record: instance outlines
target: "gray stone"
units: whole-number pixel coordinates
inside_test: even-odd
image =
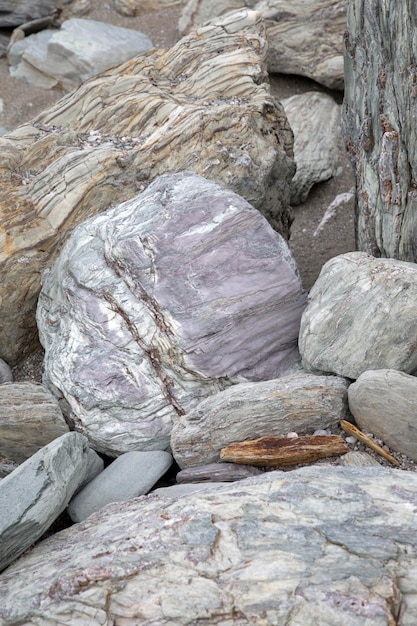
[[[151,451],[145,452],[133,451],[122,455],[112,462],[105,470],[100,473],[81,490],[71,501],[68,507],[69,515],[74,522],[79,522],[111,502],[121,502],[147,493],[160,478],[164,475],[171,465],[173,460],[169,453],[162,451]]]
[[[88,452],[87,467],[86,474],[84,480],[80,484],[74,493],[74,496],[90,482],[99,474],[104,470],[104,461],[93,449],[89,448]]]
[[[13,382],[13,374],[12,370],[8,364],[0,358],[0,384],[2,384],[8,382]]]
[[[364,371],[371,369],[395,369],[409,373],[417,371],[417,327],[415,323],[415,302],[417,298],[417,265],[391,259],[376,259],[362,252],[352,252],[335,257],[325,264],[309,295],[309,303],[303,314],[300,331],[299,345],[304,367],[312,371],[331,372],[356,380]]]
[[[369,454],[365,452],[357,451],[353,451],[341,456],[338,462],[338,465],[343,466],[355,467],[382,466],[375,458]]]
[[[371,433],[395,451],[405,454],[413,460],[417,462],[417,379],[402,372],[390,369],[373,370],[367,371],[362,374],[354,384],[350,385],[348,392],[349,406],[351,412],[361,430]]]
[[[297,343],[301,314],[306,300],[292,255],[284,239],[274,231],[262,215],[242,198],[218,185],[190,172],[159,177],[141,195],[85,222],[76,228],[51,270],[44,276],[37,315],[40,338],[45,349],[44,382],[50,389],[63,395],[73,412],[77,429],[88,437],[93,448],[111,456],[132,450],[168,449],[172,423],[200,400],[237,381],[270,379],[287,372],[299,359]]]
[[[162,11],[164,8],[180,4],[185,0],[113,0],[113,6],[116,11],[123,16],[134,17],[154,11]],[[242,4],[238,7],[241,8]]]
[[[295,171],[292,148],[293,136],[282,106],[271,95],[266,68],[266,41],[263,23],[258,13],[242,10],[190,34],[168,51],[157,50],[135,58],[90,80],[29,123],[0,138],[1,165],[0,174],[0,356],[13,366],[38,347],[35,313],[41,275],[52,263],[75,224],[135,196],[160,174],[192,170],[233,190],[261,211],[278,231],[288,239],[291,219],[289,203],[291,180]]]
[[[76,623],[97,626],[110,623],[188,626],[199,624],[316,626],[342,624],[346,626],[414,626],[417,622],[417,535],[416,531],[417,477],[416,473],[380,468],[307,467],[290,472],[274,472],[175,499],[164,499],[152,495],[106,507],[88,519],[42,542],[0,576],[0,620],[3,626],[30,624],[53,626]]]
[[[45,445],[69,431],[69,428],[63,416],[57,400],[45,387],[39,384],[25,381],[17,383],[5,383],[0,386],[0,455],[19,463],[27,459]]]
[[[212,463],[219,459],[220,450],[231,443],[245,441],[265,436],[286,436],[290,431],[295,431],[300,435],[310,434],[318,428],[334,427],[341,419],[345,419],[347,408],[347,381],[341,378],[332,376],[318,376],[303,373],[264,382],[240,384],[236,385],[206,399],[177,421],[173,428],[171,439],[172,450],[177,463],[181,468]]]
[[[40,450],[0,482],[0,570],[5,568],[38,539],[42,535],[65,508],[78,485],[84,478],[87,469],[88,449],[87,439],[78,433],[72,432],[61,436]]]
[[[86,80],[112,66],[118,65],[153,47],[151,40],[144,34],[137,31],[91,20],[74,18],[62,23],[60,30],[46,30],[29,36],[12,44],[8,52],[8,59],[10,67],[10,73],[13,77],[23,79],[35,86],[47,89],[62,88],[68,91],[77,87]]]
[[[232,482],[253,476],[258,475],[263,472],[259,468],[247,465],[239,465],[232,463],[223,462],[219,463],[215,463],[202,466],[185,469],[177,473],[176,478],[177,483],[201,483],[205,481],[212,482]]]
[[[346,142],[353,165],[357,189],[356,222],[357,248],[377,257],[391,257],[415,262],[417,258],[416,218],[417,212],[417,161],[415,157],[417,146],[417,130],[415,116],[417,105],[416,76],[417,40],[415,36],[417,21],[416,2],[412,0],[378,3],[373,0],[357,0],[348,3],[347,23],[348,29],[345,39],[345,58],[346,86],[342,117]]]
[[[340,119],[340,107],[329,95],[315,91],[310,91],[300,95],[295,95],[281,101],[291,127],[294,133],[294,156],[297,168],[291,184],[291,204],[295,205],[304,202],[314,184],[328,180],[336,174],[339,159]]]
[[[343,89],[344,81],[343,54],[343,34],[346,28],[346,0],[270,0],[245,0],[244,5],[259,12],[265,20],[270,45],[268,51],[268,68],[271,73],[298,74],[308,77],[333,89]],[[242,5],[242,0],[189,0],[185,7],[179,23],[179,30],[183,33],[199,24],[230,11],[240,9]]]
[[[226,482],[218,482],[188,483],[172,485],[171,486],[158,488],[152,491],[152,495],[156,495],[160,497],[169,498],[175,498],[184,496],[195,493],[199,493],[208,490],[215,490],[228,484],[227,480]]]
[[[0,28],[11,28],[33,20],[41,18],[53,13],[57,7],[57,0],[0,0]]]

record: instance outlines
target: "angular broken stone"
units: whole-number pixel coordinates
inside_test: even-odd
[[[304,202],[314,184],[325,181],[335,175],[339,159],[340,117],[340,107],[331,96],[315,91],[311,91],[300,95],[295,95],[281,101],[294,134],[294,156],[297,168],[291,184],[291,204],[295,205]]]
[[[11,28],[48,15],[56,12],[58,0],[0,0],[0,28]]]
[[[264,382],[240,384],[229,388],[202,401],[193,409],[179,419],[174,426],[171,437],[171,445],[174,456],[179,466],[184,468],[211,463],[219,460],[221,449],[234,442],[249,440],[262,436],[284,436],[289,432],[294,431],[301,435],[308,434],[319,428],[333,428],[347,412],[347,383],[345,379],[333,376],[318,376],[302,373]]]
[[[23,462],[44,446],[70,430],[63,416],[57,400],[44,386],[26,381],[17,383],[7,383],[0,385],[0,455],[19,463]]]
[[[139,196],[85,222],[76,228],[57,261],[43,279],[37,314],[40,337],[45,350],[44,383],[70,406],[77,429],[88,437],[93,448],[111,456],[132,450],[163,450],[169,447],[172,424],[200,400],[237,381],[275,378],[289,371],[299,359],[297,344],[300,320],[306,299],[295,263],[285,240],[274,231],[262,215],[242,198],[218,185],[190,172],[159,177]]]
[[[37,346],[37,332],[34,315],[42,272],[52,264],[69,233],[77,223],[135,196],[160,174],[192,170],[233,190],[261,210],[275,228],[288,238],[291,219],[289,205],[290,185],[295,169],[292,150],[293,138],[284,110],[271,96],[266,67],[266,31],[258,12],[243,10],[187,35],[169,51],[152,51],[91,79],[32,121],[0,139],[0,357],[14,365]]]
[[[366,370],[390,368],[410,373],[417,371],[417,327],[415,323],[415,303],[417,296],[417,268],[415,264],[389,259],[377,259],[362,252],[352,252],[337,256],[326,263],[309,294],[309,303],[302,316],[299,345],[304,367],[310,371],[331,372],[356,380]]]
[[[312,463],[323,458],[340,456],[349,452],[349,448],[341,437],[334,435],[308,435],[296,438],[276,437],[263,437],[249,441],[231,443],[220,451],[220,459],[228,462],[253,465],[258,466],[287,467],[305,463]]]
[[[297,74],[306,76],[332,89],[344,89],[343,37],[346,27],[346,4],[344,0],[273,0],[245,0],[245,6],[260,12],[265,21],[268,33],[269,44],[268,57],[268,68],[271,73]],[[179,32],[184,33],[193,27],[227,12],[241,8],[243,0],[189,0],[184,9],[179,24]]]

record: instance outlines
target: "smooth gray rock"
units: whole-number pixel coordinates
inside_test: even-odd
[[[0,359],[0,384],[2,384],[6,382],[13,382],[13,373],[11,368],[10,367],[4,360]]]
[[[104,470],[104,461],[93,449],[89,448],[88,453],[87,468],[85,477],[76,490],[73,495],[75,496],[78,493],[90,482],[99,474]]]
[[[88,436],[93,448],[112,456],[131,450],[168,449],[172,422],[202,399],[237,381],[270,379],[285,373],[299,360],[297,344],[300,318],[306,300],[294,260],[284,239],[274,231],[262,215],[238,195],[191,172],[161,176],[141,195],[77,226],[52,269],[44,275],[37,315],[40,338],[45,349],[44,382],[52,391],[61,393],[72,410],[78,429]]]
[[[318,278],[309,295],[309,303],[302,316],[299,340],[299,345],[304,367],[312,371],[331,372],[356,380],[365,370],[389,368],[411,373],[417,370],[417,327],[415,323],[415,303],[417,296],[417,268],[415,264],[389,259],[376,259],[362,252],[351,252],[333,258],[324,265]]]
[[[366,432],[370,432],[396,452],[401,452],[417,462],[417,379],[402,372],[390,369],[383,369],[379,370],[370,370],[363,373],[354,384],[350,385],[348,392],[349,408],[360,429]]]
[[[222,462],[184,469],[177,473],[176,478],[177,483],[201,483],[205,481],[212,482],[232,482],[253,476],[261,474],[263,471],[256,467],[247,465],[240,465],[232,463]]]
[[[69,431],[69,428],[63,416],[57,400],[46,387],[40,384],[24,381],[25,382],[7,383],[0,385],[0,456],[4,456],[19,463],[27,459],[45,445]]]
[[[344,80],[343,63],[343,36],[346,26],[346,4],[344,0],[273,0],[230,0],[189,0],[184,9],[179,22],[179,31],[185,33],[191,28],[226,12],[240,9],[242,5],[260,12],[265,22],[268,34],[269,45],[268,54],[268,68],[271,73],[298,74],[308,77],[333,89],[343,89]]]
[[[171,500],[150,495],[124,503],[110,505],[82,523],[73,526],[42,542],[0,576],[0,619],[3,626],[34,624],[38,626],[56,626],[75,622],[95,626],[106,624],[188,626],[199,624],[286,626],[342,625],[347,626],[414,626],[417,622],[417,538],[416,527],[417,477],[416,473],[382,468],[346,468],[326,467],[304,467],[290,472],[275,472]]]
[[[121,502],[147,493],[159,479],[166,473],[173,461],[172,457],[169,453],[162,451],[149,451],[145,452],[133,451],[122,455],[112,462],[105,470],[100,473],[81,490],[71,501],[68,507],[68,512],[73,522],[80,522],[104,506],[112,502]]]
[[[29,36],[12,44],[8,52],[9,71],[13,77],[23,79],[35,86],[47,89],[62,88],[68,91],[77,87],[87,79],[109,68],[120,64],[153,47],[152,41],[144,34],[137,31],[87,19],[73,18],[62,23],[60,30],[46,30]]]
[[[357,0],[347,3],[347,31],[345,39],[345,62],[346,84],[342,117],[346,144],[352,161],[357,190],[356,217],[355,219],[357,248],[377,257],[391,257],[413,262],[417,260],[416,217],[417,213],[417,161],[415,157],[417,146],[417,132],[415,113],[417,107],[416,72],[417,41],[415,34],[417,23],[416,4],[414,0],[377,3],[373,0]]]
[[[12,28],[20,25],[26,22],[41,18],[53,13],[57,7],[57,0],[0,0],[0,28]]]
[[[339,159],[340,119],[340,107],[331,96],[315,91],[310,91],[303,94],[292,96],[281,101],[291,127],[294,133],[294,156],[297,168],[291,183],[291,204],[295,205],[304,202],[314,184],[328,180],[336,174]]]
[[[40,537],[66,507],[72,495],[86,474],[88,462],[88,444],[86,438],[79,433],[71,432],[61,436],[40,450],[0,482],[0,570],[4,569]]]
[[[347,410],[347,380],[333,376],[319,376],[303,373],[264,382],[240,384],[225,390],[202,401],[195,408],[179,419],[173,428],[171,439],[171,447],[178,465],[182,468],[213,463],[219,459],[220,450],[231,443],[254,439],[265,436],[284,436],[288,433],[294,431],[300,435],[311,434],[318,428],[334,427],[340,420],[345,418]]]

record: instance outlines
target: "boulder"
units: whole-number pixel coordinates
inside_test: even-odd
[[[0,0],[0,28],[5,28],[9,29],[27,22],[47,16],[56,12],[59,0]]]
[[[0,570],[4,569],[38,539],[39,539],[65,508],[74,492],[86,475],[88,463],[88,446],[86,438],[79,433],[71,432],[61,436],[40,450],[7,476],[0,481]]]
[[[264,436],[285,436],[290,432],[294,431],[301,435],[311,434],[318,428],[335,427],[347,413],[347,381],[339,377],[331,376],[318,376],[302,373],[264,382],[239,384],[229,388],[202,401],[193,409],[179,419],[173,428],[171,439],[172,450],[179,467],[184,468],[219,461],[221,449],[232,443],[245,441]]]
[[[17,383],[7,383],[0,385],[0,455],[19,463],[23,462],[44,446],[70,430],[63,416],[57,400],[44,386],[26,381]]]
[[[0,357],[14,365],[37,346],[37,331],[34,316],[42,272],[51,265],[73,227],[90,216],[135,196],[160,174],[191,169],[234,190],[263,212],[278,231],[288,238],[290,218],[289,205],[290,185],[295,169],[292,150],[292,133],[282,107],[271,95],[266,68],[266,44],[264,24],[257,12],[243,10],[189,34],[168,51],[152,51],[91,79],[31,122],[0,139]]]
[[[417,42],[415,35],[417,20],[416,3],[412,0],[378,5],[372,0],[357,0],[348,3],[347,21],[348,31],[345,38],[345,62],[346,86],[342,118],[346,142],[352,162],[358,191],[356,209],[356,237],[358,249],[378,257],[390,257],[413,262],[417,261],[417,235],[416,226],[417,204],[417,161],[415,157],[417,144],[417,130],[414,113],[417,107],[416,70]]]
[[[41,341],[45,349],[44,383],[71,407],[76,428],[87,436],[93,448],[111,456],[132,450],[163,450],[169,447],[172,423],[200,400],[237,381],[274,378],[289,371],[299,359],[297,344],[300,320],[306,299],[295,264],[287,244],[258,211],[236,194],[191,172],[160,176],[141,195],[77,226],[51,270],[45,274],[39,299],[37,317]]]
[[[141,32],[92,20],[73,18],[63,22],[60,29],[48,29],[28,36],[12,44],[8,51],[9,72],[13,77],[25,80],[34,86],[46,89],[59,88],[68,91],[74,89],[87,79],[112,66],[118,65],[153,47],[152,41]],[[113,44],[117,40],[117,47]]]
[[[385,443],[393,450],[405,454],[413,460],[417,462],[417,410],[416,406],[417,388],[417,379],[402,372],[390,369],[373,370],[365,371],[354,384],[350,385],[348,393],[350,410],[360,428],[366,432],[370,432]]]
[[[303,94],[292,96],[281,101],[294,135],[294,156],[297,169],[291,184],[291,204],[296,205],[304,202],[314,184],[328,180],[336,174],[339,159],[340,119],[340,107],[331,96],[317,91],[310,91]]]
[[[97,625],[110,624],[162,624],[180,626],[200,624],[227,624],[275,626],[279,624],[314,626],[327,624],[349,626],[386,626],[394,623],[410,626],[417,623],[416,559],[417,545],[415,510],[417,479],[416,473],[380,468],[307,467],[290,472],[273,472],[221,487],[217,486],[174,499],[152,495],[109,505],[89,518],[43,541],[0,575],[0,622],[6,626],[31,623],[40,626],[56,626],[67,623]]]
[[[299,346],[304,367],[310,371],[321,372],[330,372],[356,380],[366,370],[387,368],[412,373],[417,370],[417,328],[415,322],[415,300],[417,296],[417,265],[392,259],[377,259],[362,252],[352,252],[337,256],[325,264],[309,295],[309,303],[302,316],[299,340]]]
[[[343,89],[344,81],[343,52],[343,36],[346,26],[346,4],[344,0],[292,0],[290,4],[287,0],[245,0],[244,5],[260,12],[265,21],[269,37],[268,68],[271,73],[296,74],[306,76],[332,89]],[[243,0],[189,0],[184,9],[179,24],[179,30],[182,34],[206,21],[230,11],[240,9]]]

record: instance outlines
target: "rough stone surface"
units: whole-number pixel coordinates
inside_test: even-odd
[[[317,376],[303,373],[264,382],[238,384],[204,400],[175,424],[171,438],[171,445],[175,459],[181,468],[211,463],[219,460],[220,450],[233,442],[245,441],[264,436],[284,436],[294,431],[301,435],[311,434],[318,428],[334,427],[347,412],[347,381],[341,378],[332,376]]]
[[[365,370],[389,368],[411,373],[417,370],[417,328],[415,322],[415,303],[417,296],[417,267],[413,264],[391,259],[376,259],[362,252],[353,252],[337,256],[326,263],[309,295],[309,303],[303,314],[300,331],[299,345],[304,367],[312,371],[331,372],[356,380]]]
[[[306,300],[292,256],[284,239],[274,231],[261,214],[242,198],[218,185],[195,174],[188,172],[158,177],[143,194],[78,226],[51,270],[44,276],[37,317],[41,341],[45,348],[44,383],[70,405],[78,429],[86,434],[94,448],[112,456],[131,450],[168,449],[172,423],[201,399],[237,381],[274,378],[288,371],[299,359],[297,343],[301,314]]]
[[[361,430],[371,433],[386,444],[393,450],[405,454],[410,458],[417,462],[417,408],[416,404],[417,392],[417,379],[400,371],[388,369],[371,370],[363,373],[354,384],[350,385],[348,394],[350,410]]]
[[[68,507],[69,515],[74,522],[80,522],[107,504],[114,502],[121,502],[147,493],[166,472],[172,464],[173,459],[169,453],[162,451],[149,451],[147,452],[130,452],[122,455],[115,460],[82,489],[71,501]]]
[[[107,624],[189,626],[197,624],[317,626],[327,624],[349,626],[414,626],[417,621],[417,536],[416,529],[417,475],[411,472],[373,468],[308,467],[291,472],[275,472],[171,500],[150,495],[121,504],[110,505],[88,519],[42,542],[0,576],[0,619],[3,626],[30,624],[53,626],[75,622],[92,626]]]
[[[249,465],[241,466],[232,463],[213,463],[202,466],[185,469],[177,473],[176,478],[177,483],[190,483],[194,482],[199,483],[206,481],[215,482],[232,482],[263,473],[260,469]]]
[[[314,184],[325,181],[335,175],[339,159],[340,115],[340,107],[331,96],[315,91],[311,91],[300,95],[295,95],[281,101],[294,135],[294,156],[297,168],[291,184],[291,204],[295,205],[305,202],[310,191]]]
[[[161,487],[154,490],[151,494],[166,498],[175,498],[194,493],[210,490],[216,490],[223,486],[227,485],[229,481],[223,482],[219,482],[215,482],[191,483],[177,484],[166,487]]]
[[[66,507],[73,493],[85,476],[88,463],[88,446],[86,438],[79,433],[71,432],[61,436],[40,450],[0,482],[0,571],[12,562],[40,537]]]
[[[91,79],[34,120],[0,139],[0,300],[0,357],[13,365],[36,347],[37,332],[34,313],[43,270],[52,264],[70,229],[90,216],[135,196],[160,174],[191,170],[232,189],[262,211],[276,229],[288,238],[290,217],[289,208],[290,185],[295,169],[292,151],[293,138],[283,107],[271,96],[266,69],[266,42],[264,25],[258,13],[244,10],[184,37],[169,51],[153,51]]]
[[[167,7],[179,4],[185,0],[113,0],[114,9],[123,16],[133,17],[148,13],[152,11],[162,10]],[[242,4],[238,7],[241,8]]]
[[[153,47],[152,41],[145,35],[137,31],[119,27],[92,20],[74,18],[63,22],[59,30],[49,29],[29,36],[12,44],[8,52],[8,60],[12,77],[25,80],[34,86],[47,89],[60,88],[69,91],[79,86],[82,82],[114,65],[118,65]]]
[[[0,455],[19,463],[23,462],[45,445],[69,431],[69,427],[64,419],[57,400],[43,385],[28,382],[6,383],[0,386]]]
[[[9,29],[29,21],[47,16],[55,11],[57,7],[57,0],[0,0],[0,28],[5,28]]]
[[[341,457],[338,464],[342,466],[356,467],[377,466],[381,466],[381,464],[372,456],[368,453],[359,451],[352,451]]]
[[[391,257],[413,262],[417,261],[417,232],[416,225],[417,203],[417,161],[415,157],[417,142],[417,129],[415,118],[417,103],[416,81],[417,77],[417,39],[415,35],[417,23],[416,3],[412,0],[377,3],[373,0],[355,0],[348,3],[348,33],[345,39],[346,88],[344,101],[343,120],[344,131],[355,174],[357,190],[356,219],[357,248],[378,257]]]
[[[12,370],[8,364],[0,358],[0,384],[13,381],[13,374]]]
[[[260,12],[265,21],[269,37],[268,68],[270,72],[304,75],[332,89],[343,89],[344,81],[343,54],[343,34],[346,28],[346,4],[344,0],[291,0],[290,4],[288,0],[245,0],[244,5]],[[189,0],[185,7],[179,23],[179,32],[186,32],[192,27],[229,11],[241,8],[243,0]]]

